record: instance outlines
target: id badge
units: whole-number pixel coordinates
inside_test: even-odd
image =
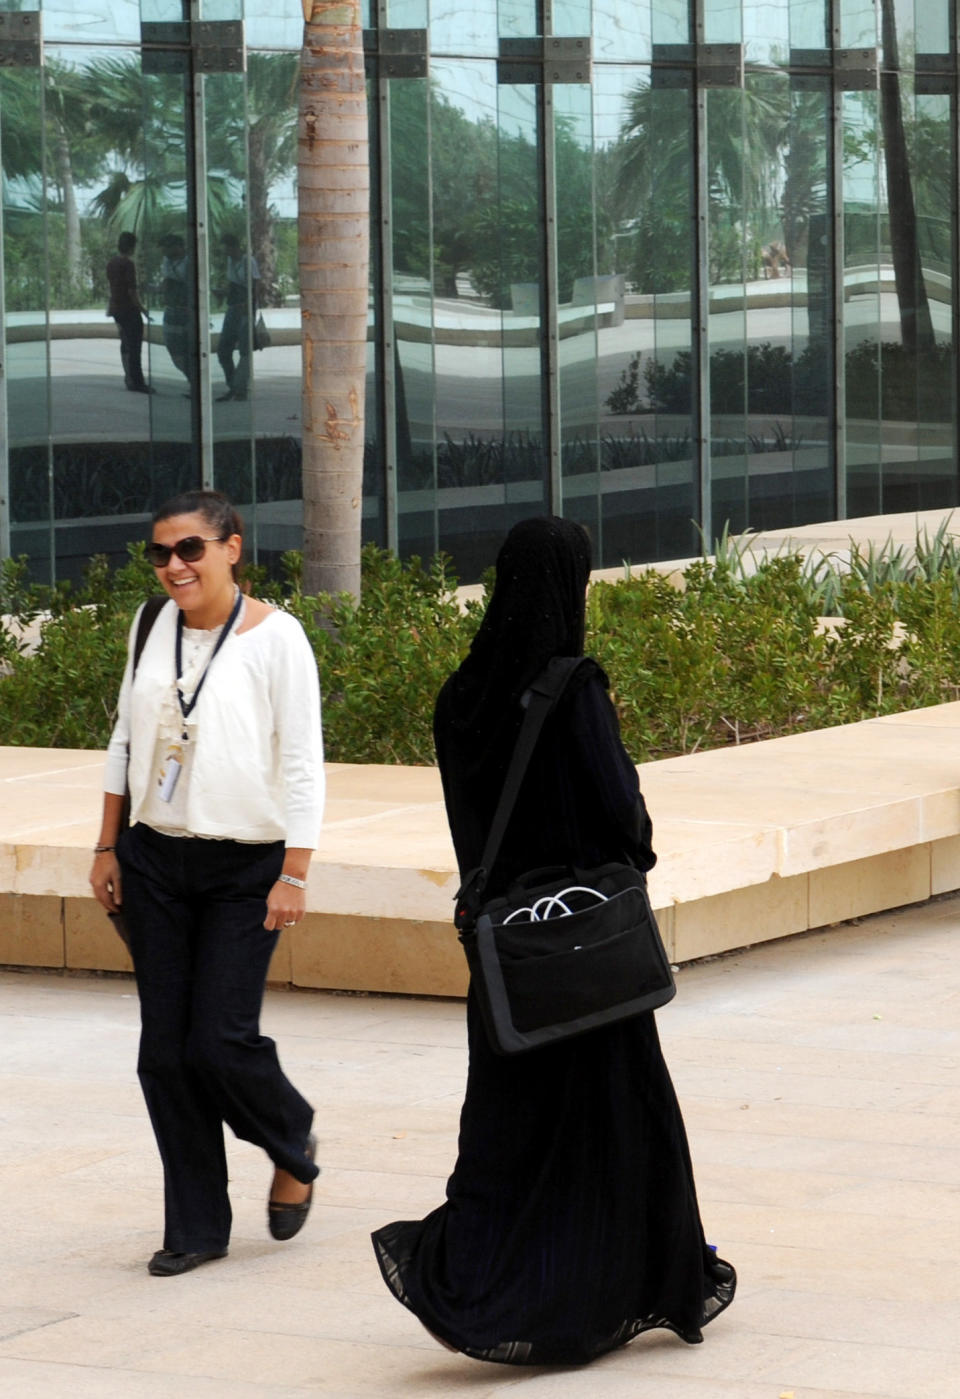
[[[158,782],[160,788],[159,795],[161,800],[168,803],[172,800],[183,765],[182,758],[184,753],[179,745],[173,744],[168,751],[163,764]]]

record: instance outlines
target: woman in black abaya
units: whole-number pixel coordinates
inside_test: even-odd
[[[377,1256],[386,1284],[438,1340],[474,1358],[517,1364],[584,1363],[653,1327],[668,1327],[689,1343],[702,1340],[701,1327],[733,1300],[736,1274],[705,1244],[682,1117],[661,1052],[652,1013],[507,1059],[491,1052],[472,990],[467,1003],[469,1066],[456,1167],[448,1182],[446,1203],[421,1221],[395,1222],[373,1233]],[[590,567],[589,539],[578,525],[554,518],[525,521],[511,529],[497,559],[496,586],[468,657],[440,690],[433,727],[447,810],[461,876],[478,865],[523,714],[520,697],[552,656],[583,654],[585,593]],[[493,897],[526,869],[569,863],[582,868],[625,857],[646,871],[654,864],[650,827],[634,767],[622,745],[605,674],[598,666],[581,668],[543,729],[484,896]]]

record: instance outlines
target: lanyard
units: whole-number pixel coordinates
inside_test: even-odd
[[[180,681],[182,677],[182,640],[184,625],[184,614],[182,610],[178,612],[175,652],[177,695],[184,723],[183,739],[187,738],[186,723],[196,704],[201,690],[211,666],[228,635],[241,610],[243,598],[238,588],[234,605],[208,660],[190,701],[186,702],[180,687]]]

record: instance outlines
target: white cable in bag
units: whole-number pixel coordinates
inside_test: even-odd
[[[607,902],[607,897],[598,890],[585,886],[569,886],[555,894],[542,896],[532,906],[516,909],[504,921],[502,926],[518,919],[525,921],[545,921],[552,917],[570,915],[573,911],[565,901],[574,894],[585,894],[591,896],[599,902]]]

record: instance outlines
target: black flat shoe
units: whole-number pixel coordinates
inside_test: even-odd
[[[221,1250],[194,1252],[177,1252],[163,1249],[156,1252],[147,1265],[148,1271],[152,1276],[176,1276],[191,1271],[205,1262],[225,1257],[228,1250]]]
[[[268,1201],[268,1225],[271,1236],[277,1241],[286,1241],[294,1237],[303,1226],[311,1209],[314,1183],[310,1182],[308,1197],[303,1202],[295,1203]],[[314,1163],[316,1152],[316,1137],[311,1133],[307,1139],[306,1157]]]

